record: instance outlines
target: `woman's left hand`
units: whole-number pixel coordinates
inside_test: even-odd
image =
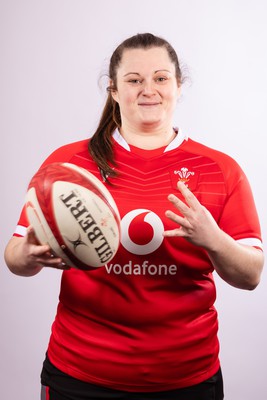
[[[164,231],[163,235],[166,237],[182,237],[192,243],[205,249],[217,273],[227,282],[233,286],[243,289],[252,290],[258,285],[263,267],[264,259],[262,251],[250,246],[240,244],[219,228],[219,227],[209,211],[201,204],[190,190],[182,182],[178,182],[177,186],[184,198],[184,202],[171,193],[168,198],[181,214],[179,215],[170,210],[166,211],[165,215],[180,226],[172,230]]]
[[[180,226],[172,230],[168,230],[164,232],[164,237],[182,237],[194,244],[202,247],[208,250],[212,250],[220,236],[221,231],[211,214],[198,200],[192,192],[187,187],[183,182],[180,181],[176,184],[178,189],[184,197],[185,203],[172,193],[168,197],[169,201],[174,205],[181,214],[181,216],[170,210],[167,210],[165,214],[168,218]]]

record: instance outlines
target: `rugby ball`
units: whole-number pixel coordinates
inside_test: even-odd
[[[26,212],[29,223],[33,228],[38,241],[42,244],[48,244],[53,254],[62,258],[67,265],[84,270],[100,267],[109,262],[115,255],[118,249],[120,241],[120,216],[115,202],[111,194],[101,181],[85,169],[70,163],[53,163],[41,168],[32,178],[28,187],[26,198]]]

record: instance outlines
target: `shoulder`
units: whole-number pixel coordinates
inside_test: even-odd
[[[185,142],[185,148],[190,151],[194,153],[206,156],[211,158],[218,159],[222,159],[226,160],[227,159],[232,160],[235,162],[233,158],[229,155],[217,149],[208,146],[202,143],[196,141],[190,138],[187,138],[189,139]]]
[[[194,160],[195,167],[201,175],[205,174],[210,179],[215,178],[217,172],[221,175],[225,184],[227,188],[227,192],[231,192],[235,188],[243,184],[247,185],[248,184],[246,175],[242,168],[236,160],[228,154],[195,141],[191,139],[186,140],[181,147],[181,150],[185,152],[190,159]]]
[[[182,150],[188,152],[197,156],[202,156],[219,165],[222,170],[226,170],[230,168],[234,168],[236,170],[241,170],[241,167],[235,159],[229,155],[219,150],[210,147],[199,142],[193,140],[189,138],[182,147]]]
[[[51,155],[51,156],[56,154],[58,155],[62,154],[66,156],[69,155],[73,155],[80,152],[89,150],[88,149],[89,139],[86,139],[75,142],[72,142],[64,145],[56,149]]]
[[[66,144],[58,148],[51,153],[47,158],[42,165],[44,165],[55,162],[68,162],[74,157],[79,154],[88,153],[88,148],[89,140],[91,139],[85,139],[79,141]]]

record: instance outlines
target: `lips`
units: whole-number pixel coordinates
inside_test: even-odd
[[[140,103],[137,105],[142,106],[146,106],[147,107],[152,106],[156,106],[160,104],[161,103],[155,102],[151,103]]]

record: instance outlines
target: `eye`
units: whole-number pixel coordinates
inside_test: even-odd
[[[127,82],[134,84],[137,84],[141,83],[141,80],[139,79],[131,79]]]
[[[160,76],[155,78],[156,82],[162,83],[166,81],[168,78],[166,77]]]

